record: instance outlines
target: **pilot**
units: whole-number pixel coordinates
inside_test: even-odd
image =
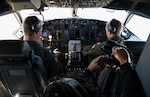
[[[106,24],[105,29],[106,37],[107,35],[107,40],[112,40],[112,41],[122,45],[124,44],[124,41],[122,37],[121,39],[121,35],[122,25],[120,21],[116,19],[113,19],[111,20]],[[89,59],[90,61],[95,58],[99,56],[100,55],[104,54],[108,54],[109,53],[105,51],[107,50],[103,50],[103,48],[105,45],[109,45],[107,43],[107,41],[103,41],[105,42],[99,42],[91,46],[87,46],[83,47],[82,53],[84,57],[88,57],[84,59]],[[91,63],[90,62],[88,63],[87,64]],[[109,51],[111,51],[110,49]],[[87,60],[85,61],[87,62]]]
[[[91,61],[95,58],[101,55],[106,55],[111,56],[112,52],[112,47],[116,45],[122,46],[125,47],[124,45],[124,41],[122,37],[121,39],[121,35],[122,25],[120,21],[116,19],[113,19],[111,20],[106,23],[105,30],[106,35],[107,39],[107,40],[103,42],[99,42],[95,44],[92,46],[88,46],[84,48],[82,52],[85,59],[84,61],[87,62],[87,58],[89,62],[84,64],[90,64]],[[104,68],[100,68],[102,69],[95,72],[94,71],[94,75],[96,79],[98,84],[101,88],[106,88],[104,87],[111,88],[113,80],[119,80],[118,77],[118,73],[116,72],[119,67],[118,66],[115,62],[115,65],[110,65],[111,64],[110,63],[112,64],[110,61],[109,65],[105,66]],[[104,89],[104,90],[100,91],[103,93],[108,92],[108,91]],[[115,69],[114,70],[114,71],[110,69],[111,68]],[[87,66],[86,66],[84,67],[89,67]],[[105,82],[105,84],[102,83]],[[106,85],[109,84],[109,86]],[[118,61],[117,64],[119,63]],[[114,72],[115,70],[115,74]],[[106,94],[107,96],[107,93]]]
[[[35,16],[30,16],[26,18],[23,23],[23,27],[24,33],[23,40],[27,41],[30,46],[34,51],[34,53],[42,58],[44,62],[46,68],[48,72],[49,78],[51,78],[55,76],[59,75],[63,72],[63,68],[61,63],[55,60],[55,58],[52,52],[51,54],[48,49],[41,46],[39,42],[42,31],[42,27],[43,23]]]
[[[117,87],[116,88],[112,88],[116,86],[113,83],[113,87],[111,88],[107,88],[108,92],[109,91],[105,96],[102,94],[103,96],[101,97],[145,97],[144,90],[143,92],[142,86],[139,79],[137,74],[135,70],[136,69],[132,67],[132,63],[130,54],[129,53],[126,48],[122,47],[117,47],[115,45],[112,49],[112,53],[115,59],[117,59],[119,62],[120,68],[118,78],[118,80],[115,80],[115,83]],[[85,73],[89,75],[90,76],[92,77],[90,78],[94,78],[93,73],[99,70],[100,70],[105,67],[105,63],[109,60],[109,56],[107,55],[102,55],[92,60],[89,66],[85,69],[84,68]],[[99,86],[100,89],[103,89],[101,88],[103,87]],[[109,96],[109,93],[113,93],[111,94]],[[111,81],[113,81],[112,79]],[[100,93],[102,93],[101,91]],[[104,85],[104,82],[103,83]]]

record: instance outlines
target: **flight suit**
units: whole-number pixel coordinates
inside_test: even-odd
[[[109,45],[107,41],[103,41],[105,42],[99,42],[95,44],[92,46],[87,46],[83,47],[82,53],[84,58],[85,56],[86,58],[84,59],[89,59],[85,61],[89,61],[90,62],[86,64],[88,64],[95,58],[101,55],[107,55],[105,54],[109,55],[108,54],[110,55],[111,51],[111,47],[110,49],[106,51],[104,47],[107,45],[109,48],[110,43]],[[123,40],[120,36],[117,36],[113,37],[110,39],[109,40],[116,42],[118,44],[123,45],[124,44]]]
[[[89,59],[89,63],[85,63],[88,64],[95,58],[101,55],[111,55],[112,51],[112,47],[116,45],[117,44],[123,46],[124,46],[124,42],[122,38],[118,36],[114,36],[116,37],[112,37],[112,38],[107,40],[103,42],[99,42],[94,45],[91,47],[89,46],[84,48],[82,54],[83,52],[83,56],[87,58],[84,59],[88,59],[87,62]],[[104,68],[94,73],[94,76],[97,81],[98,87],[99,85],[101,95],[105,96],[103,97],[108,97],[105,95],[109,95],[109,91],[106,90],[109,89],[107,90],[111,89],[111,85],[113,80],[118,80],[118,77],[114,77],[117,76],[117,73],[116,73],[112,71],[106,66]],[[108,42],[111,41],[113,42]],[[113,44],[114,43],[116,44]]]
[[[34,41],[27,41],[30,46],[34,51],[35,55],[37,55],[41,57],[42,58],[46,68],[48,72],[48,74],[50,78],[54,76],[59,75],[63,72],[63,68],[61,63],[56,62],[55,58],[52,52],[51,54],[48,49],[41,46],[38,42]]]

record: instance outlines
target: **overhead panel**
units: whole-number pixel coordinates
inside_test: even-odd
[[[11,5],[14,11],[15,10],[28,9],[35,9],[36,10],[40,8],[41,4],[41,0],[11,0]]]
[[[111,2],[112,1],[114,0],[45,0],[45,3],[50,7],[56,6],[57,7],[71,7],[80,8],[78,7],[82,8],[95,7],[101,7],[105,6]]]

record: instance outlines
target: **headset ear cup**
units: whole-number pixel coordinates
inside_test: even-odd
[[[107,27],[108,25],[108,29],[111,33],[115,33],[117,31],[116,27],[112,25],[112,19],[109,23],[108,21]]]
[[[113,27],[112,30],[113,33],[117,32],[116,31],[116,27]]]
[[[31,27],[32,32],[33,31],[35,31],[35,28],[33,24]]]
[[[41,27],[40,20],[38,20],[38,22],[32,25],[31,26],[32,31],[37,32],[38,32]]]

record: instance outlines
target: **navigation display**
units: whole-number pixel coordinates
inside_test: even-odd
[[[55,40],[62,40],[63,36],[62,38],[62,30],[55,30],[57,31],[53,32],[52,39]]]

